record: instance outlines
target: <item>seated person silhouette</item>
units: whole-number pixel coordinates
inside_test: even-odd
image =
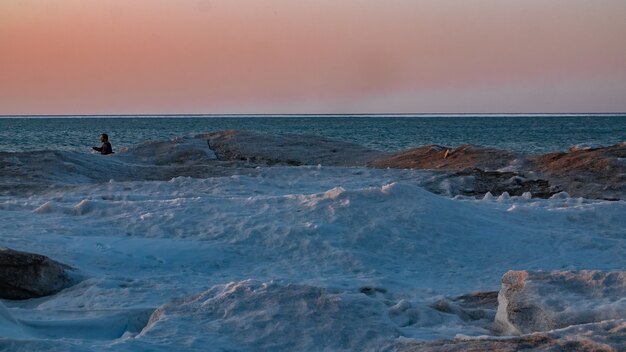
[[[102,133],[100,137],[100,140],[102,143],[101,147],[95,147],[97,146],[92,147],[92,149],[97,151],[104,155],[110,154],[114,153],[112,149],[112,147],[109,141],[108,140],[108,136],[106,133]]]

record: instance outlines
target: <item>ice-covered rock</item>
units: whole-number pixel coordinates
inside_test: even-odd
[[[492,321],[495,316],[497,307],[497,301],[498,291],[490,291],[488,292],[476,292],[460,296],[453,299],[443,299],[439,300],[432,305],[433,308],[441,312],[457,315],[460,319],[465,321],[476,320],[482,320],[486,319]]]
[[[626,142],[606,147],[584,148],[572,148],[569,152],[551,153],[535,157],[531,159],[533,169],[539,171],[552,184],[558,186],[561,190],[566,191],[573,197],[598,198],[605,199],[626,199],[626,163],[622,162],[626,156]]]
[[[52,187],[59,187],[108,182],[112,180],[123,181],[169,180],[175,177],[184,176],[203,178],[215,176],[230,175],[233,171],[216,166],[216,157],[203,138],[182,137],[169,140],[143,142],[110,155],[91,154],[66,151],[41,151],[10,153],[0,153],[0,194],[32,194],[43,191],[48,191]]]
[[[527,178],[513,172],[485,171],[478,169],[471,169],[451,174],[450,177],[470,177],[466,180],[467,185],[464,191],[458,193],[471,196],[481,196],[489,192],[493,195],[499,196],[506,193],[512,196],[522,196],[526,193],[529,193],[531,197],[542,198],[548,198],[556,192],[546,180]]]
[[[389,156],[386,153],[367,148],[357,144],[349,143],[311,135],[269,135],[244,131],[220,131],[201,135],[206,138],[210,147],[215,153],[218,159],[224,161],[243,161],[255,164],[266,165],[294,165],[355,166],[363,166],[375,159]]]
[[[45,296],[53,294],[61,290],[69,284],[71,280],[65,269],[70,268],[45,256],[32,253],[17,251],[7,248],[0,247],[0,298],[9,299],[25,299]]]
[[[369,165],[378,168],[397,168],[443,170],[460,172],[471,169],[478,169],[484,172],[498,171],[503,176],[516,172],[521,177],[532,175],[535,183],[528,183],[522,187],[539,188],[540,197],[548,197],[557,191],[566,191],[575,197],[616,200],[626,198],[626,164],[622,161],[626,159],[626,142],[608,147],[590,146],[579,146],[571,148],[568,152],[561,152],[529,157],[502,150],[465,145],[455,148],[430,145],[416,148],[372,161]],[[502,192],[489,190],[490,187],[501,188],[501,181],[492,178],[498,175],[494,173],[489,175],[480,175],[484,181],[477,182],[475,193],[486,193],[485,188],[494,195]],[[529,189],[533,196],[537,193]]]
[[[511,196],[523,196],[527,198],[548,198],[555,194],[557,190],[550,185],[548,181],[534,178],[526,177],[514,172],[486,171],[478,169],[466,169],[468,170],[450,172],[448,171],[431,171],[432,175],[429,181],[423,183],[423,187],[434,193],[453,196],[458,195],[478,197],[483,198],[488,193],[493,197],[497,197],[507,192]]]
[[[586,270],[577,271],[536,272],[522,271],[509,271],[503,277],[500,291],[498,297],[498,310],[496,316],[496,328],[505,334],[522,334],[564,328],[570,326],[598,322],[605,320],[626,318],[626,272],[606,272]]]
[[[488,192],[496,196],[506,193],[513,196],[520,196],[529,191],[532,197],[547,198],[556,192],[549,182],[535,177],[528,177],[521,173],[528,165],[528,160],[524,157],[508,151],[488,148],[483,148],[471,145],[465,145],[455,148],[451,148],[431,145],[421,147],[398,153],[390,157],[373,161],[368,165],[378,168],[427,169],[441,172],[435,177],[441,182],[446,181],[447,189],[442,192],[438,192],[437,187],[426,187],[435,193],[447,193],[451,195],[482,196]]]
[[[388,350],[400,352],[469,352],[490,351],[509,352],[524,351],[547,352],[575,351],[602,352],[616,352],[626,350],[626,320],[612,320],[595,323],[574,326],[548,332],[538,332],[520,336],[502,337],[483,336],[479,337],[460,337],[453,340],[443,340],[430,342],[401,341]]]

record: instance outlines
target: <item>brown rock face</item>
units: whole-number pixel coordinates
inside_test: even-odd
[[[70,279],[65,271],[66,266],[50,259],[45,256],[37,254],[17,251],[10,249],[0,247],[0,298],[7,299],[24,299],[40,297],[53,294],[60,291],[70,283]]]
[[[488,192],[496,196],[506,192],[512,196],[520,196],[526,192],[530,192],[533,197],[547,198],[558,192],[548,181],[534,178],[527,178],[521,172],[503,171],[493,171],[505,169],[524,169],[528,167],[528,161],[526,157],[502,150],[465,145],[452,149],[444,147],[431,145],[417,148],[396,154],[388,158],[375,160],[368,165],[379,168],[399,168],[422,169],[449,171],[440,178],[446,178],[461,181],[462,187],[455,189],[452,193],[470,196],[483,196]]]
[[[626,196],[626,142],[612,146],[590,149],[573,149],[566,153],[551,153],[531,158],[532,167],[542,173],[544,177],[548,179],[550,183],[556,185],[561,189],[567,192],[572,196],[590,198],[599,198],[615,200],[622,199]]]
[[[572,196],[596,199],[618,200],[626,198],[626,142],[612,146],[589,149],[573,148],[567,153],[551,153],[530,158],[506,151],[466,145],[451,149],[446,147],[432,145],[417,148],[395,154],[390,157],[377,159],[371,162],[369,166],[380,168],[388,168],[424,169],[466,172],[471,169],[481,171],[475,172],[476,183],[475,192],[477,196],[488,191],[495,195],[506,191],[512,194],[528,191],[539,197],[548,197],[557,192],[566,191]],[[504,177],[511,177],[508,171],[501,171],[505,168],[516,172],[518,176],[533,175],[532,180],[520,187],[516,186],[510,189],[500,181]]]
[[[483,148],[471,145],[463,145],[456,148],[450,148],[434,145],[430,145],[412,149],[395,154],[390,157],[376,160],[370,163],[370,166],[381,168],[430,169],[458,171],[477,168],[483,170],[497,170],[510,166],[515,163],[524,163],[525,159],[518,155],[507,151],[489,148]]]

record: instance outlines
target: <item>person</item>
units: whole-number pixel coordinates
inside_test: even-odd
[[[100,137],[100,140],[102,143],[101,147],[95,147],[97,146],[92,147],[94,151],[95,150],[99,152],[104,155],[110,154],[114,153],[112,149],[112,147],[109,141],[108,140],[108,136],[106,133],[102,133]]]

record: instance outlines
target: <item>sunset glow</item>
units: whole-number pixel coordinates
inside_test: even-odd
[[[464,1],[440,0],[410,1],[323,0],[303,2],[282,0],[167,0],[106,1],[86,0],[8,0],[0,2],[0,114],[122,114],[145,113],[290,113],[401,112],[595,112],[626,111],[626,3],[622,0]]]

